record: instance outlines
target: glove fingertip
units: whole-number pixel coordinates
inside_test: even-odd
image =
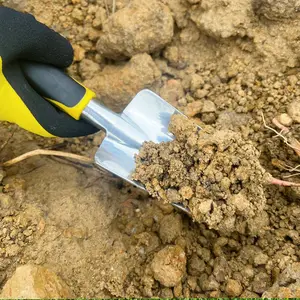
[[[74,56],[74,50],[71,44],[65,37],[61,36],[62,40],[65,45],[62,45],[61,49],[59,49],[60,53],[64,53],[64,55],[60,56],[60,58],[61,59],[57,60],[57,66],[62,68],[66,68],[70,66],[72,64]]]

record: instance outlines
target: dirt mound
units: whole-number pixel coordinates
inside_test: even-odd
[[[175,140],[167,143],[155,144],[151,142],[146,142],[141,149],[136,159],[137,165],[133,178],[143,183],[151,195],[169,203],[181,203],[190,209],[193,219],[199,222],[205,222],[209,227],[226,233],[234,231],[246,232],[246,225],[265,208],[266,199],[264,193],[263,186],[268,175],[259,162],[259,153],[251,143],[243,140],[240,134],[229,130],[198,129],[194,123],[183,116],[175,115],[171,121],[169,131],[175,135]]]

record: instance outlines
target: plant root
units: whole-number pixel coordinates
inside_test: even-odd
[[[281,130],[280,133],[283,134],[287,134],[289,132],[289,128],[288,128],[280,123],[277,119],[276,117],[272,119],[272,123]]]
[[[270,184],[282,186],[286,187],[299,186],[300,186],[300,183],[291,182],[283,180],[281,180],[273,177],[267,182]]]
[[[52,156],[56,156],[63,157],[80,161],[84,163],[91,164],[93,164],[93,159],[84,156],[78,155],[72,153],[68,153],[59,151],[49,150],[38,149],[26,153],[15,158],[11,160],[7,161],[2,164],[1,163],[1,167],[9,167],[15,164],[34,156],[41,155]]]
[[[286,136],[285,136],[282,128],[286,128],[286,127],[280,124],[277,120],[276,119],[275,124],[279,123],[279,128],[282,130],[279,132],[275,129],[267,125],[264,116],[263,112],[262,114],[262,117],[264,125],[264,127],[274,132],[275,134],[283,139],[284,143],[294,150],[299,157],[300,155],[300,143],[294,138],[290,139],[292,140],[290,142]],[[273,122],[274,124],[274,120],[273,118]]]
[[[286,137],[285,134],[289,133],[289,129],[285,126],[280,123],[276,118],[273,118],[272,123],[281,130],[279,132],[275,129],[267,125],[264,116],[263,111],[262,113],[262,117],[265,128],[266,128],[272,131],[278,136],[283,139],[284,143],[294,150],[297,155],[300,156],[300,142],[296,139],[293,137]],[[300,175],[300,165],[293,167],[277,159],[273,159],[271,164],[283,170],[293,173],[288,175],[283,176],[284,178],[288,178]],[[300,183],[297,183],[283,180],[272,177],[271,178],[268,182],[268,183],[276,185],[288,187],[295,186],[300,186]]]

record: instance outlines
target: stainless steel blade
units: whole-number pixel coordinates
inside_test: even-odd
[[[139,151],[142,145],[146,141],[151,141],[158,143],[171,141],[175,138],[168,130],[170,120],[173,114],[182,114],[181,112],[150,90],[141,90],[133,99],[120,115],[115,113],[104,106],[97,100],[92,100],[82,113],[82,117],[95,126],[106,131],[106,136],[99,148],[95,156],[95,161],[98,166],[120,177],[139,188],[145,190],[145,187],[139,182],[132,180],[131,176],[135,168],[135,156]],[[189,214],[189,210],[179,204],[174,204],[174,206]]]

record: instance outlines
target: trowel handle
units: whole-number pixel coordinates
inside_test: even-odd
[[[31,62],[22,62],[21,67],[24,74],[31,86],[42,96],[57,106],[78,121],[83,111],[90,101],[96,96],[95,93],[85,87],[69,76],[63,71],[50,65]]]

